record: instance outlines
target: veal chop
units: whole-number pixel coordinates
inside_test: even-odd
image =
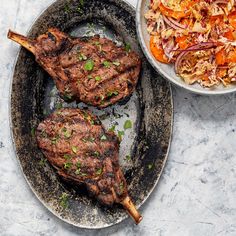
[[[44,34],[33,40],[32,40],[9,30],[8,38],[12,39],[30,51],[35,55],[36,60],[49,74],[53,78],[62,97],[68,100],[74,100],[81,101],[94,106],[102,108],[115,103],[129,96],[134,91],[139,77],[141,66],[141,60],[139,56],[128,47],[119,47],[112,41],[106,38],[102,38],[98,36],[82,38],[73,38],[55,28],[51,28]]]

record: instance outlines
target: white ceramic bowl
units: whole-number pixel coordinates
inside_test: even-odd
[[[174,70],[174,66],[172,65],[167,65],[163,63],[158,62],[151,53],[149,45],[149,41],[150,37],[147,31],[146,21],[144,17],[144,15],[148,10],[148,8],[150,0],[138,0],[137,8],[136,13],[136,25],[138,37],[143,51],[145,55],[153,67],[165,78],[174,84],[178,86],[186,89],[192,92],[205,95],[217,95],[231,93],[236,91],[236,85],[230,85],[226,87],[222,85],[212,88],[204,88],[199,85],[200,84],[189,85],[184,82],[181,78],[177,76]]]

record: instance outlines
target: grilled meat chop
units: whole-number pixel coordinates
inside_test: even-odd
[[[49,73],[54,80],[61,96],[70,100],[75,100],[84,102],[88,104],[102,108],[115,103],[130,95],[135,89],[139,76],[141,65],[141,61],[139,57],[136,53],[125,50],[125,48],[116,46],[111,40],[97,36],[86,38],[78,38],[72,39],[66,34],[52,27],[46,34],[40,35],[36,40],[31,40],[10,30],[7,37],[20,44],[34,54],[38,63]]]
[[[65,108],[56,111],[52,114],[38,126],[36,134],[38,145],[41,149],[48,160],[57,171],[59,175],[66,179],[79,184],[85,184],[89,192],[98,199],[100,203],[110,206],[116,203],[121,203],[134,219],[136,223],[140,222],[142,218],[131,201],[128,195],[126,182],[122,172],[119,166],[119,141],[116,135],[110,131],[106,131],[97,118],[89,112],[78,109]]]

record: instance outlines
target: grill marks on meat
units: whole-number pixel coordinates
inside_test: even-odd
[[[116,135],[110,131],[106,131],[97,118],[89,112],[78,109],[63,108],[54,112],[49,117],[39,124],[36,134],[38,145],[48,160],[57,171],[59,175],[65,179],[81,184],[85,184],[89,192],[99,200],[102,204],[110,206],[116,203],[121,203],[128,211],[137,223],[142,219],[132,203],[128,195],[126,182],[119,165],[119,141]]]
[[[37,135],[38,144],[49,161],[57,170],[60,175],[75,182],[82,183],[88,183],[88,188],[105,205],[111,205],[115,202],[121,202],[127,194],[126,182],[119,167],[118,154],[119,156],[119,141],[116,135],[112,132],[106,132],[102,126],[99,123],[96,117],[85,111],[82,111],[78,109],[63,109],[55,112],[38,126]]]
[[[86,38],[79,38],[73,39],[57,29],[49,29],[47,33],[38,37],[37,39],[32,41],[13,32],[9,31],[8,37],[22,45],[35,54],[36,60],[53,78],[60,93],[63,97],[80,101],[102,108],[115,103],[130,95],[134,90],[138,80],[141,67],[141,61],[138,55],[134,52],[126,52],[123,47],[118,47],[111,40],[97,36]],[[90,62],[90,68],[85,66]]]

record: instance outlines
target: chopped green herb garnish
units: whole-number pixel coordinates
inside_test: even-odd
[[[153,168],[153,164],[149,164],[148,167],[149,171],[150,170]]]
[[[100,139],[102,141],[106,141],[107,139],[106,135],[102,135]]]
[[[77,10],[81,15],[83,12],[83,11],[82,7],[84,6],[84,0],[79,0],[79,4],[78,5]]]
[[[131,49],[131,45],[129,43],[125,43],[125,50],[126,52],[130,52]]]
[[[82,53],[80,53],[78,54],[78,58],[80,61],[84,61],[82,60],[86,61],[87,60],[87,56]]]
[[[106,61],[104,61],[103,64],[105,67],[109,68],[111,64],[110,62]]]
[[[113,62],[113,65],[118,66],[120,66],[120,62],[116,61],[117,62]]]
[[[77,12],[81,14],[83,13],[83,11],[79,5],[77,8]]]
[[[68,201],[69,195],[67,193],[63,193],[60,198],[60,204],[63,208],[64,209],[68,208],[69,205]]]
[[[60,110],[56,112],[56,114],[61,115],[62,113]]]
[[[96,121],[92,120],[90,121],[91,125],[94,125],[96,123],[94,122]]]
[[[90,142],[94,142],[95,140],[95,138],[91,137],[89,137],[88,140]]]
[[[72,146],[72,151],[76,154],[78,150],[79,149],[75,146]]]
[[[51,139],[52,144],[54,144],[55,145],[58,141],[60,137],[58,136],[54,137]]]
[[[88,119],[89,115],[85,110],[83,114],[84,118],[84,119]]]
[[[63,156],[66,160],[70,160],[72,157],[72,156],[68,154],[64,154],[64,156]]]
[[[44,129],[41,134],[41,135],[43,138],[47,138],[48,136],[48,135]]]
[[[94,67],[94,61],[90,59],[90,60],[87,61],[84,66],[84,69],[88,71],[92,71]]]
[[[94,23],[89,23],[87,24],[88,28],[93,29],[94,29]]]
[[[72,167],[73,163],[69,162],[65,162],[67,163],[64,163],[64,169],[70,169]]]
[[[87,174],[86,173],[82,173],[81,170],[81,168],[80,168],[76,170],[75,173],[77,175],[83,176],[87,176]]]
[[[58,103],[57,102],[56,107],[57,110],[62,108],[63,106],[63,104],[62,103]]]
[[[70,138],[72,133],[69,131],[64,127],[62,130],[64,137],[68,139],[69,138]]]
[[[79,167],[75,172],[76,175],[80,175],[81,171],[81,169]]]
[[[118,136],[120,140],[122,140],[122,136],[125,134],[124,131],[119,131],[118,129]]]
[[[33,136],[34,138],[35,134],[35,128],[32,128],[31,131],[31,136]]]
[[[64,94],[64,99],[67,100],[71,100],[72,99],[72,95],[70,94]]]
[[[67,131],[67,128],[65,127],[63,127],[62,130],[63,133]]]
[[[47,161],[47,159],[43,158],[39,161],[39,165],[41,166],[45,166],[45,165]]]
[[[64,134],[65,138],[70,138],[71,136],[71,132],[70,132],[67,130]]]
[[[114,132],[116,128],[116,126],[114,124],[109,130],[109,131],[113,131]]]
[[[45,108],[43,111],[43,115],[46,115],[44,116],[48,115],[47,110]]]
[[[81,54],[83,60],[87,60],[87,56],[82,53]]]
[[[99,168],[96,172],[96,175],[101,175],[103,171],[101,167],[100,170]]]
[[[76,165],[78,169],[81,168],[81,162],[79,160],[76,164]]]
[[[94,142],[95,140],[95,138],[93,137],[89,137],[87,138],[83,138],[82,141],[86,143],[87,142]]]
[[[126,155],[126,160],[129,161],[131,160],[131,156],[130,155]]]
[[[97,151],[93,152],[94,155],[95,156],[99,157],[100,155],[101,154]]]
[[[124,124],[124,129],[126,130],[127,129],[131,129],[132,127],[132,121],[130,120],[126,120]]]
[[[79,61],[82,61],[83,59],[81,55],[82,54],[78,54],[78,57]]]
[[[64,7],[64,11],[67,13],[69,13],[71,10],[69,4],[70,3],[66,3]]]
[[[86,173],[82,173],[79,175],[83,176],[87,176],[87,174]]]
[[[107,95],[109,97],[116,96],[120,93],[117,91],[111,91],[113,92],[108,92]]]
[[[95,79],[96,81],[100,81],[101,79],[101,77],[100,76],[96,76]]]
[[[105,98],[102,94],[100,97],[100,98],[102,102]]]
[[[96,45],[99,49],[99,51],[102,51],[102,46],[100,42],[96,41],[95,43],[94,41],[94,45]]]

